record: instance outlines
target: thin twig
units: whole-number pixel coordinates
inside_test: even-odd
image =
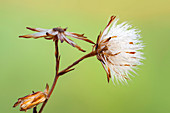
[[[40,113],[44,110],[43,109],[45,106],[52,93],[54,89],[56,84],[59,77],[58,75],[59,65],[59,60],[60,60],[58,48],[58,37],[56,37],[55,44],[55,51],[56,65],[56,71],[55,78],[53,82],[53,84],[48,95],[47,94],[47,98],[41,107],[39,111],[39,113]]]
[[[66,73],[71,71],[75,69],[73,68],[74,69],[69,69],[71,68],[77,64],[81,61],[86,58],[91,57],[96,55],[96,52],[94,51],[90,52],[90,53],[85,55],[79,59],[69,66],[63,70],[58,73],[59,69],[59,60],[60,60],[58,48],[58,38],[56,35],[55,46],[55,50],[56,64],[56,71],[55,78],[53,82],[53,84],[48,95],[47,94],[47,98],[44,102],[39,111],[39,113],[41,113],[42,112],[44,108],[52,93],[54,89],[58,79],[60,76],[61,75],[66,74]]]
[[[59,77],[61,74],[62,76],[64,72],[66,72],[71,68],[76,65],[81,61],[86,58],[91,57],[96,55],[96,52],[94,51],[91,52],[85,55],[79,59],[69,66],[63,70],[58,73]]]

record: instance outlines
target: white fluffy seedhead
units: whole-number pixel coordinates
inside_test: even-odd
[[[104,30],[100,35],[97,42],[98,46],[96,50],[98,51],[98,59],[103,62],[102,63],[107,73],[108,79],[109,82],[110,77],[115,85],[115,82],[119,83],[120,82],[128,82],[125,80],[129,79],[130,72],[136,72],[132,69],[136,68],[137,65],[142,65],[141,60],[144,59],[142,56],[143,53],[140,50],[144,47],[141,40],[138,40],[142,37],[139,35],[140,31],[134,28],[130,25],[125,22],[121,23],[122,24],[117,24],[118,20],[117,18],[116,21],[114,16],[112,16],[111,19],[108,24]]]

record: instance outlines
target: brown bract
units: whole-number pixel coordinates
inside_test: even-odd
[[[20,103],[20,111],[25,111],[26,113],[27,109],[28,109],[36,107],[37,105],[45,101],[47,96],[49,92],[49,87],[47,83],[46,88],[44,92],[40,91],[34,93],[18,99],[18,101],[12,106],[14,107],[18,106]]]
[[[109,63],[109,59],[106,59],[108,58],[104,56],[113,56],[116,54],[112,54],[108,49],[108,46],[107,45],[110,39],[112,38],[116,38],[118,36],[115,36],[109,37],[103,40],[102,37],[104,31],[109,27],[116,17],[117,16],[111,16],[111,18],[109,22],[102,33],[101,31],[97,39],[97,42],[94,47],[96,49],[94,50],[96,53],[97,59],[101,62],[103,67],[105,70],[107,74],[107,77],[108,83],[111,77],[111,75],[110,68],[104,63],[106,63],[105,60],[108,60]]]
[[[34,28],[27,27],[26,27],[27,29],[38,32],[39,33],[35,33],[26,35],[23,35],[18,37],[29,38],[35,38],[35,39],[43,37],[48,40],[52,40],[55,41],[57,37],[61,42],[61,43],[65,41],[69,44],[83,52],[85,52],[85,50],[84,50],[74,42],[70,39],[65,36],[67,36],[82,40],[83,40],[90,43],[94,44],[94,42],[88,39],[86,39],[88,38],[83,35],[85,34],[79,34],[65,31],[68,29],[66,28],[64,28],[64,29],[60,27],[55,28],[51,29]]]

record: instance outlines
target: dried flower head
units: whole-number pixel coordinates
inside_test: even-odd
[[[66,28],[64,28],[64,29],[60,27],[55,28],[51,29],[34,28],[27,27],[26,27],[27,29],[38,32],[38,33],[29,34],[27,35],[20,36],[18,37],[29,38],[35,38],[35,39],[43,37],[46,39],[51,40],[51,38],[54,42],[55,41],[57,37],[61,42],[62,44],[65,41],[69,44],[83,52],[85,52],[85,50],[84,50],[74,42],[70,39],[65,36],[67,36],[82,40],[83,40],[90,43],[94,44],[94,42],[88,39],[86,39],[88,38],[83,35],[85,34],[79,34],[65,31],[68,29]]]
[[[107,74],[108,83],[111,77],[113,82],[115,85],[115,81],[119,82],[128,82],[125,80],[129,79],[130,71],[135,72],[133,69],[138,65],[139,65],[143,64],[139,61],[144,58],[140,55],[144,54],[138,50],[144,49],[143,48],[143,46],[140,40],[139,39],[141,38],[139,34],[137,33],[141,32],[133,28],[125,22],[122,23],[118,25],[117,24],[118,19],[116,20],[115,21],[116,16],[112,16],[108,24],[102,33],[98,36],[97,43],[94,47],[95,47],[95,51],[97,55],[97,59],[101,62]]]
[[[20,111],[25,111],[26,113],[27,109],[28,109],[36,107],[37,105],[45,101],[47,96],[49,92],[49,87],[47,83],[46,88],[44,92],[39,91],[34,93],[18,99],[18,100],[14,105],[13,107],[15,107],[19,105],[20,103]]]

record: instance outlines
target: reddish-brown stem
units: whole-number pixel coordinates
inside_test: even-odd
[[[47,98],[41,107],[39,111],[39,113],[41,113],[43,110],[45,106],[51,95],[54,89],[56,84],[59,77],[60,76],[55,76],[55,78],[51,89],[47,97]]]
[[[91,57],[96,55],[96,52],[94,51],[90,52],[90,53],[85,55],[79,59],[69,66],[63,70],[58,73],[59,67],[59,61],[60,59],[58,49],[58,37],[56,37],[55,44],[55,50],[56,64],[56,71],[55,78],[53,82],[53,84],[48,95],[47,94],[47,98],[41,107],[39,111],[39,113],[41,113],[43,110],[51,95],[54,89],[58,79],[60,76],[61,75],[62,75],[70,71],[75,70],[73,69],[69,69],[71,68],[77,64],[81,61],[86,58]]]
[[[85,55],[79,59],[69,66],[63,70],[58,73],[59,77],[61,75],[63,75],[63,73],[67,72],[69,69],[76,65],[81,61],[86,58],[91,57],[96,55],[96,51],[93,51]]]
[[[58,45],[58,37],[56,37],[55,44],[55,50],[56,64],[56,69],[55,80],[54,78],[53,84],[48,95],[47,94],[47,99],[46,100],[41,107],[39,111],[39,113],[41,113],[43,111],[43,107],[44,108],[52,93],[54,89],[56,84],[59,77],[58,74],[59,67],[59,63],[60,57],[59,59]]]

